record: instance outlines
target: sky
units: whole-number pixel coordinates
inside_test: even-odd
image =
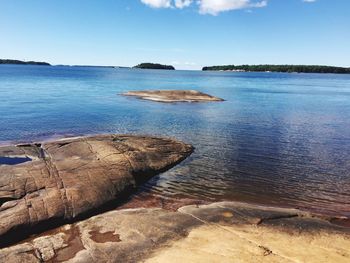
[[[204,66],[231,64],[310,64],[343,66],[350,67],[350,0],[0,0],[0,58],[27,60],[44,61],[54,64],[132,66],[142,62],[154,62],[173,65],[178,69],[200,69]]]

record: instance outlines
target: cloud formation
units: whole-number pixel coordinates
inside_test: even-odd
[[[182,8],[190,6],[192,4],[192,0],[175,0],[175,7],[182,9]]]
[[[171,0],[141,0],[141,2],[151,7],[156,8],[168,8],[172,6],[171,4]]]
[[[207,14],[216,15],[221,12],[233,10],[244,9],[258,8],[265,7],[267,4],[268,0],[197,0],[196,2],[199,7],[199,12],[202,14]],[[181,9],[189,6],[195,1],[191,0],[141,0],[141,2],[151,7],[156,8],[177,8]],[[310,2],[316,0],[302,0]]]
[[[244,0],[201,0],[199,1],[198,1],[200,13],[205,14],[217,15],[218,13],[226,11],[242,9],[253,8],[258,8],[265,7],[267,4],[267,0],[258,1]]]

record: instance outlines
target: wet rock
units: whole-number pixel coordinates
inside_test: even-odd
[[[171,139],[121,135],[106,135],[84,138],[75,138],[40,144],[34,144],[0,147],[0,155],[5,157],[22,156],[32,159],[32,161],[14,165],[0,165],[0,244],[2,245],[12,237],[24,236],[36,228],[62,223],[99,208],[109,202],[116,200],[120,195],[129,193],[136,185],[163,171],[167,170],[181,161],[193,152],[192,146]]]
[[[223,99],[203,93],[198,91],[192,90],[153,90],[149,91],[130,91],[121,95],[128,96],[134,96],[141,99],[154,101],[171,103],[176,102],[208,102],[223,101]]]

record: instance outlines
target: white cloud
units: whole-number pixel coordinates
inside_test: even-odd
[[[312,2],[316,2],[316,0],[303,0],[303,2],[312,3]]]
[[[141,0],[141,2],[145,4],[154,8],[169,8],[173,5],[171,5],[171,0]]]
[[[218,13],[226,11],[242,9],[251,8],[256,8],[265,7],[267,4],[267,0],[256,1],[248,0],[198,0],[198,2],[200,9],[200,13],[205,14],[217,15]]]
[[[189,6],[192,4],[193,0],[141,0],[141,2],[151,7],[156,8],[170,8],[175,7],[181,9]]]
[[[265,7],[267,4],[268,0],[197,0],[196,2],[199,7],[199,12],[202,14],[207,14],[216,15],[221,12],[233,10],[254,8],[258,8]],[[151,7],[156,8],[177,8],[181,9],[189,6],[195,1],[191,0],[141,0],[141,2]],[[304,0],[302,1],[310,2],[317,1],[315,0]]]
[[[178,8],[182,9],[182,8],[190,6],[192,4],[192,0],[175,0],[175,6]]]

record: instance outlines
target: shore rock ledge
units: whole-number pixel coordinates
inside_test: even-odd
[[[318,263],[348,263],[350,259],[350,233],[348,229],[333,225],[327,221],[309,214],[293,209],[272,208],[232,202],[223,202],[200,206],[194,205],[181,207],[176,211],[170,211],[159,208],[142,208],[118,210],[113,210],[74,224],[66,225],[37,237],[31,238],[19,244],[0,250],[0,262],[14,263],[67,262],[73,263],[92,262],[121,262],[126,263],[143,262],[150,263],[205,262],[293,263],[297,262]]]
[[[109,202],[117,199],[122,194],[131,190],[138,184],[161,172],[170,168],[183,160],[192,153],[193,147],[178,141],[162,138],[120,135],[100,135],[102,136],[74,138],[40,144],[34,144],[0,147],[0,157],[6,158],[21,157],[30,157],[29,161],[15,165],[0,165],[0,244],[8,241],[8,237],[30,235],[31,228],[55,222],[60,224],[83,214],[97,209]]]
[[[130,91],[121,95],[128,96],[134,96],[140,99],[155,101],[160,102],[172,103],[177,102],[211,102],[224,101],[223,99],[203,93],[198,91],[192,90],[153,90],[149,91]]]

